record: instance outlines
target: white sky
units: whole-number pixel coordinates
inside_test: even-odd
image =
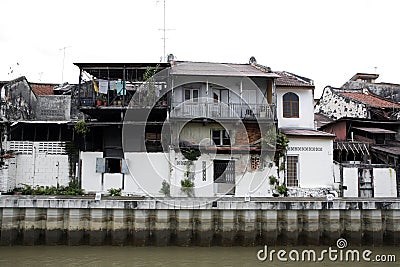
[[[393,0],[247,0],[166,0],[166,27],[174,30],[167,31],[166,52],[174,54],[178,60],[247,63],[251,55],[256,57],[258,63],[269,66],[274,70],[286,70],[313,79],[316,86],[316,97],[326,85],[340,86],[357,72],[374,73],[376,66],[380,82],[400,83],[399,69],[400,57],[400,45],[399,22],[400,1]],[[65,50],[64,81],[77,83],[79,72],[72,62],[159,62],[163,52],[162,28],[163,24],[163,0],[116,0],[112,1],[88,0],[48,0],[2,0],[0,4],[0,80],[8,80],[24,74],[31,82],[62,82],[63,47],[69,47]]]

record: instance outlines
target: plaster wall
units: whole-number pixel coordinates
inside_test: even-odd
[[[314,115],[313,104],[314,102],[312,89],[303,89],[283,88],[277,88],[277,109],[278,127],[308,128],[313,130],[314,126]],[[289,92],[295,93],[299,98],[299,118],[283,118],[283,95]]]
[[[333,140],[325,138],[311,138],[303,137],[303,138],[288,136],[289,143],[287,155],[298,155],[298,175],[299,187],[306,188],[328,187],[332,188],[334,183],[333,172]]]

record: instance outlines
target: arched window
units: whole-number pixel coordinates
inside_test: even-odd
[[[288,118],[298,118],[299,116],[299,98],[296,94],[289,92],[283,95],[283,117]]]

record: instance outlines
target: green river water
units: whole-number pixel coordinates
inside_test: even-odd
[[[359,251],[360,261],[353,261],[349,255],[349,261],[345,261],[345,255],[340,261],[340,250],[335,254],[331,254],[332,259],[337,256],[336,260],[330,260],[327,253],[323,254],[322,260],[318,262],[308,261],[306,253],[305,259],[301,260],[302,250],[312,250],[316,252],[317,258],[321,256],[321,251],[329,247],[268,247],[268,254],[273,249],[277,251],[281,249],[287,252],[281,258],[289,260],[286,262],[280,261],[274,253],[272,262],[268,257],[264,262],[257,259],[257,252],[264,247],[144,247],[123,247],[101,246],[97,247],[87,246],[14,246],[12,247],[0,247],[0,267],[9,266],[111,266],[300,266],[396,266],[400,266],[400,247],[354,247],[346,249]],[[373,253],[367,256],[370,261],[362,260],[362,252],[368,249]],[[289,255],[296,259],[295,251],[299,251],[299,261],[290,261]],[[377,254],[381,260],[386,258],[386,262],[377,262]],[[344,256],[347,250],[342,250]],[[331,249],[337,249],[336,245]],[[261,253],[261,257],[265,254]]]

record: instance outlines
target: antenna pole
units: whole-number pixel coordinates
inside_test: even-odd
[[[166,59],[166,2],[167,1],[163,0],[163,6],[164,4],[163,9],[164,7],[163,14],[163,50],[164,62]]]
[[[61,80],[63,84],[64,81],[63,77],[64,71],[65,56],[65,51],[66,49],[72,47],[71,46],[65,47],[64,47],[58,50],[63,50],[63,55],[62,70],[62,78]]]

